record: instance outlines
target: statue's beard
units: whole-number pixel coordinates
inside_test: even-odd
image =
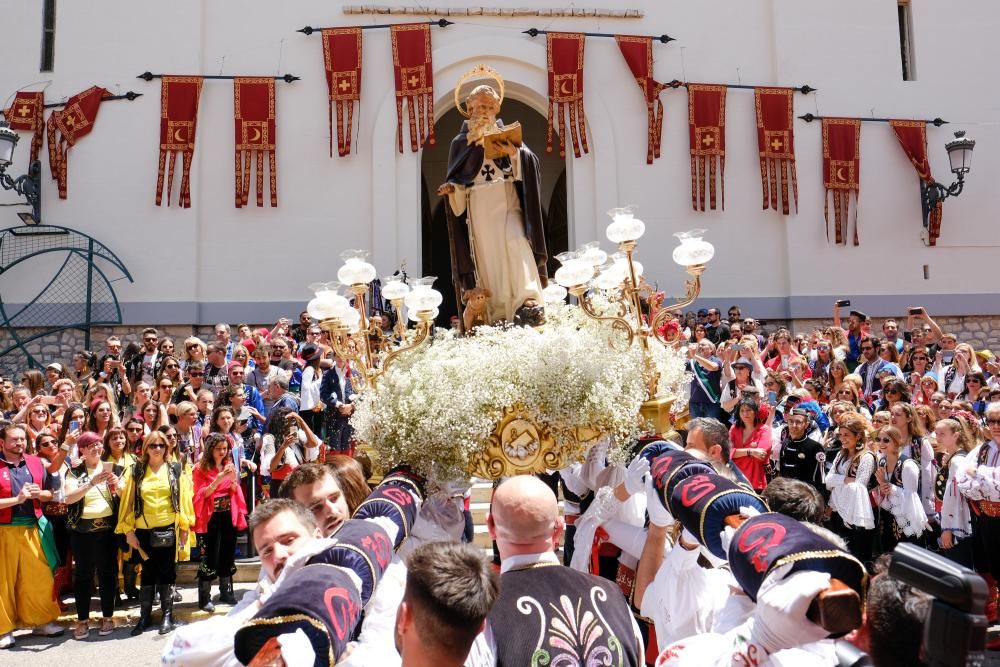
[[[495,118],[486,116],[470,118],[468,122],[468,144],[472,144],[481,142],[483,136],[491,132],[499,130]]]

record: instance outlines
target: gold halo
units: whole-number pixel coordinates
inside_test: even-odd
[[[500,98],[499,103],[502,104],[504,97],[504,81],[500,74],[493,68],[483,64],[479,64],[471,70],[462,75],[457,84],[454,90],[454,97],[456,106],[460,114],[465,118],[469,118],[470,114],[466,108],[463,108],[460,98],[460,90],[463,84],[471,79],[490,78],[494,80],[498,85],[499,89],[498,93]]]

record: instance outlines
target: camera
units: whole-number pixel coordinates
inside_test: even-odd
[[[933,597],[924,626],[922,651],[927,663],[934,666],[960,667],[985,664],[985,638],[988,625],[985,610],[988,588],[985,581],[972,570],[924,549],[908,543],[901,543],[893,550],[889,575]]]

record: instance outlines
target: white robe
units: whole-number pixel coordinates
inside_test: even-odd
[[[515,312],[528,298],[535,298],[540,305],[544,302],[541,291],[541,283],[533,252],[524,231],[524,217],[514,182],[522,180],[519,151],[510,161],[510,169],[506,172],[493,160],[486,158],[471,187],[455,184],[455,192],[449,195],[449,202],[455,215],[467,214],[478,285],[489,289],[488,315],[491,322],[503,318],[511,321]]]

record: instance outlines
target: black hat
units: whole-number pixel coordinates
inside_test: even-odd
[[[851,310],[849,314],[856,317],[863,322],[867,321],[868,317],[866,314],[861,311],[855,310]]]
[[[314,361],[322,356],[322,348],[313,343],[307,343],[302,349],[300,354],[303,361],[308,362]]]
[[[730,364],[734,367],[738,366],[742,366],[753,369],[753,364],[745,358],[740,357]]]

